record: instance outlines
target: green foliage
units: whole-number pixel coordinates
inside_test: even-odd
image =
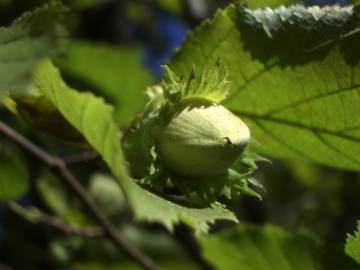
[[[80,201],[69,192],[56,177],[48,172],[44,172],[41,177],[38,178],[36,187],[43,202],[51,209],[54,214],[63,218],[67,222],[76,226],[84,226],[94,223],[88,217]]]
[[[37,181],[37,189],[43,202],[49,207],[54,214],[63,218],[69,223],[78,226],[85,226],[93,223],[88,217],[79,200],[61,184],[58,179],[49,173],[43,173],[41,177]],[[89,178],[89,185],[87,189],[90,196],[93,198],[105,215],[112,217],[121,215],[126,206],[125,198],[118,183],[114,179],[107,175],[99,173],[96,173]]]
[[[190,75],[186,82],[184,78],[180,78],[165,65],[166,74],[166,78],[161,85],[163,89],[165,98],[166,98],[175,103],[183,99],[200,98],[206,99],[213,102],[218,103],[223,101],[229,93],[229,89],[228,72],[226,68],[218,63],[214,66],[204,68],[198,72],[194,66]]]
[[[28,171],[19,153],[15,149],[7,147],[3,140],[0,143],[0,202],[7,201],[13,199],[17,199],[26,193],[29,187],[28,178]]]
[[[30,12],[26,12],[23,16],[18,19],[8,28],[0,28],[0,97],[7,91],[16,92],[20,92],[26,90],[30,83],[33,69],[38,62],[46,56],[53,55],[63,48],[65,44],[65,31],[59,22],[62,18],[65,9],[61,4],[51,3]]]
[[[287,6],[289,5],[298,3],[298,1],[290,0],[237,0],[232,2],[237,3],[239,3],[244,4],[251,9],[262,8],[268,7],[273,8],[279,7],[279,6],[283,5]]]
[[[89,193],[102,210],[107,216],[112,216],[120,214],[125,209],[126,205],[126,200],[122,191],[115,179],[108,175],[104,174],[96,173],[90,179],[89,189]]]
[[[356,261],[360,264],[360,222],[358,222],[357,232],[356,230],[353,235],[348,234],[347,236],[345,248],[345,253]]]
[[[301,270],[305,269],[310,270],[320,269],[317,260],[319,255],[319,251],[313,239],[305,234],[291,234],[284,231],[277,227],[268,225],[263,228],[242,224],[234,228],[226,230],[216,235],[200,238],[203,250],[203,254],[218,270],[235,270],[239,269],[248,270]]]
[[[359,21],[360,9],[356,7],[307,8],[297,5],[275,9],[251,10],[240,5],[231,5],[217,13],[213,20],[205,22],[192,34],[170,64],[163,82],[147,89],[150,101],[146,106],[144,91],[154,81],[140,63],[139,47],[118,47],[82,41],[73,42],[67,55],[56,60],[70,85],[80,89],[87,88],[95,93],[78,91],[66,84],[59,71],[46,56],[53,56],[65,46],[64,30],[59,23],[64,13],[63,6],[54,2],[24,15],[9,27],[0,29],[0,97],[10,94],[3,103],[35,129],[78,144],[67,144],[44,136],[20,124],[21,132],[51,154],[63,156],[81,151],[81,146],[93,147],[103,160],[68,164],[69,169],[76,175],[104,214],[110,218],[124,238],[153,259],[161,269],[198,269],[197,263],[209,262],[218,270],[284,270],[355,269],[360,262],[360,222],[355,233],[347,235],[346,245],[339,244],[359,209],[358,182],[345,180],[359,177],[355,173],[320,167],[317,163],[350,170],[360,170],[360,132],[359,103],[360,78],[358,45],[360,41]],[[7,141],[0,144],[0,202],[5,202],[11,211],[3,211],[0,203],[0,227],[5,224],[6,232],[0,242],[0,261],[18,269],[48,266],[78,269],[140,269],[124,254],[120,254],[107,238],[87,239],[79,232],[89,226],[99,232],[80,200],[37,160],[26,159]],[[231,167],[207,177],[195,175],[193,171],[181,174],[176,159],[173,168],[164,162],[164,154],[158,150],[160,142],[153,127],[163,128],[190,103],[201,106],[216,105],[221,102],[246,122],[254,139],[251,145]],[[148,22],[156,16],[144,8],[153,4],[181,13],[184,6],[181,1],[162,0],[128,4],[125,9],[133,9],[134,22]],[[210,225],[217,220],[237,221],[236,215],[241,220],[282,224],[289,232],[271,225],[261,227],[243,224],[218,223],[211,236],[199,235],[203,259],[198,256],[196,243],[185,226],[173,227],[182,221],[198,234],[209,232]],[[256,175],[265,186],[264,203],[241,195],[246,194],[260,197],[255,189],[263,187],[251,176],[257,169],[256,162],[265,160],[253,152],[254,148],[270,156],[291,160],[286,162],[274,161],[274,165],[259,171]],[[65,2],[76,8],[92,8],[70,18],[71,23],[82,25],[82,16],[113,6],[100,0],[70,0]],[[42,216],[51,211],[49,217],[59,217],[79,231],[77,236],[60,234],[62,223],[54,229]],[[251,0],[246,4],[251,8],[291,4],[292,0]],[[29,178],[33,184],[34,203],[25,207],[11,201],[20,197],[29,190]],[[192,161],[196,160],[194,152],[181,146],[170,153],[167,162],[181,152]],[[160,226],[135,225],[129,215],[128,209],[132,210],[135,220],[161,224],[174,233],[165,232]],[[172,130],[188,130],[189,123],[201,121],[196,115],[187,118]],[[322,243],[305,232],[293,233],[303,227],[312,230]],[[17,120],[5,113],[1,119],[17,126]],[[205,137],[212,135],[195,125],[194,130]],[[222,156],[216,150],[209,158]],[[27,7],[44,0],[27,2]],[[79,38],[85,33],[74,29]],[[212,168],[219,168],[216,159]],[[19,217],[23,218],[29,222],[19,222]],[[199,155],[201,161],[208,157]]]
[[[145,190],[140,187],[128,175],[120,144],[120,138],[118,130],[112,117],[112,108],[101,99],[89,93],[81,93],[74,90],[65,85],[61,78],[58,70],[52,65],[50,61],[45,61],[37,70],[35,75],[34,82],[39,91],[49,98],[69,122],[85,137],[88,142],[102,157],[107,164],[124,191],[125,195],[128,199],[137,219],[160,222],[169,229],[173,229],[173,225],[181,221],[192,227],[198,232],[206,232],[208,229],[208,223],[218,219],[236,220],[233,214],[222,207],[218,205],[204,209],[194,209],[188,208],[175,204]]]
[[[100,3],[105,2],[104,0],[67,0],[66,3],[66,4],[70,5],[75,8],[86,8],[94,6]]]
[[[184,8],[185,3],[184,5],[183,1],[179,0],[151,0],[156,3],[162,8],[166,10],[168,10],[175,13],[181,13],[181,12]]]
[[[139,49],[134,47],[114,47],[106,45],[86,42],[73,42],[70,47],[66,57],[59,61],[59,65],[66,73],[91,85],[97,89],[99,94],[108,98],[110,102],[114,104],[115,108],[115,117],[120,123],[124,123],[130,120],[133,115],[145,105],[146,98],[145,93],[146,87],[151,84],[153,79],[148,71],[141,64]]]
[[[360,65],[356,44],[359,40],[357,28],[359,10],[351,7],[340,8],[336,6],[323,9],[298,6],[273,10],[268,9],[252,11],[242,7],[231,5],[224,10],[218,12],[213,21],[203,23],[199,29],[189,36],[182,49],[175,57],[169,66],[178,74],[187,74],[193,65],[202,66],[210,65],[220,57],[221,62],[229,68],[229,78],[232,83],[230,94],[224,104],[247,122],[258,144],[258,149],[269,155],[282,158],[293,159],[305,158],[311,161],[345,169],[356,170],[360,169],[360,160],[358,154],[360,150],[360,135],[359,130],[360,120],[358,116]]]

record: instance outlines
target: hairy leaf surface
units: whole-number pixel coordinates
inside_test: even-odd
[[[46,56],[52,55],[60,50],[65,45],[65,31],[59,23],[62,17],[64,10],[63,6],[55,3],[51,3],[33,11],[27,12],[17,20],[9,28],[0,28],[0,96],[7,91],[14,92],[24,91],[31,82],[31,77],[34,66],[43,58]]]
[[[302,158],[339,168],[354,170],[360,170],[360,105],[360,67],[359,63],[360,55],[357,46],[360,40],[360,12],[358,8],[333,6],[321,9],[317,7],[307,8],[298,5],[287,8],[283,7],[273,10],[268,8],[252,11],[240,6],[231,5],[224,10],[218,12],[213,21],[205,23],[189,36],[184,46],[169,66],[178,74],[188,74],[193,64],[200,66],[212,65],[219,57],[228,68],[232,85],[228,99],[223,103],[247,122],[260,149],[266,154],[283,158]]]
[[[171,230],[174,224],[181,221],[187,224],[196,230],[196,232],[206,232],[208,229],[208,224],[218,219],[236,220],[235,216],[221,206],[215,204],[212,208],[200,209],[187,208],[173,203],[143,189],[134,182],[128,175],[122,151],[120,144],[121,136],[115,123],[112,116],[113,111],[111,106],[107,105],[104,100],[89,93],[80,93],[70,88],[63,82],[57,69],[52,65],[50,61],[46,61],[39,68],[35,75],[35,83],[38,88],[45,96],[49,97],[57,108],[72,125],[82,133],[89,143],[103,158],[118,181],[127,197],[137,219],[146,221],[159,222]]]

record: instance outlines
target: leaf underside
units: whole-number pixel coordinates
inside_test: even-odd
[[[318,250],[316,245],[310,237],[300,234],[290,234],[277,227],[268,225],[263,228],[242,224],[230,229],[226,230],[218,234],[200,238],[203,250],[203,255],[213,265],[218,269],[235,270],[241,269],[244,270],[301,270],[305,269],[310,270],[320,269],[317,262]]]
[[[25,91],[31,82],[32,73],[35,66],[42,58],[56,54],[63,49],[66,43],[66,31],[59,23],[62,19],[65,9],[61,4],[53,2],[33,11],[27,12],[13,23],[12,25],[6,28],[0,28],[0,96],[4,94],[6,91],[19,93]]]
[[[360,169],[360,96],[360,68],[359,64],[360,54],[357,45],[360,41],[360,12],[358,8],[333,6],[321,9],[317,7],[307,8],[298,5],[287,8],[281,7],[275,10],[263,9],[252,11],[241,6],[231,5],[224,10],[218,12],[213,20],[205,22],[193,33],[189,35],[183,47],[170,63],[170,67],[178,74],[187,74],[193,64],[200,66],[210,65],[219,58],[229,68],[229,79],[232,83],[229,97],[223,102],[226,106],[246,121],[257,144],[256,149],[270,156],[290,159],[301,158],[339,168],[354,170]]]

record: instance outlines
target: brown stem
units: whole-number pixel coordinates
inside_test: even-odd
[[[63,158],[63,159],[67,166],[76,165],[79,163],[92,161],[93,160],[97,159],[99,156],[96,151],[90,150],[79,154]]]
[[[88,195],[76,178],[67,167],[65,162],[60,158],[49,154],[13,129],[1,121],[0,122],[0,132],[14,142],[25,149],[34,156],[51,168],[58,176],[62,178],[69,187],[73,190],[86,206],[91,214],[103,229],[107,237],[112,240],[113,243],[121,249],[128,255],[134,259],[139,265],[148,270],[158,270],[157,266],[148,257],[143,254],[135,247],[128,242],[123,236],[119,234],[116,228],[112,223],[102,212],[93,200]]]
[[[104,230],[98,226],[80,227],[69,224],[61,217],[57,216],[53,216],[45,213],[34,207],[26,208],[13,201],[9,201],[7,204],[8,208],[17,215],[34,224],[43,224],[51,227],[61,232],[66,236],[77,235],[89,238],[102,237],[105,235]]]
[[[88,238],[95,238],[102,237],[104,236],[104,232],[102,228],[100,227],[86,227],[82,228],[73,226],[67,223],[60,217],[48,215],[44,213],[41,214],[39,222],[50,226],[55,228],[60,231],[67,236],[73,235],[77,235],[82,236]]]

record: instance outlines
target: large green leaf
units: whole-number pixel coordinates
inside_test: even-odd
[[[141,63],[141,57],[139,48],[129,47],[114,47],[101,44],[85,42],[73,42],[69,49],[67,56],[59,61],[60,67],[68,74],[89,83],[99,89],[99,94],[109,98],[114,105],[116,119],[123,123],[128,120],[139,110],[144,106],[146,101],[145,90],[152,82],[150,74]]]
[[[169,66],[179,74],[189,74],[192,64],[199,66],[213,65],[219,57],[222,63],[228,66],[232,83],[231,94],[225,102],[226,106],[235,112],[249,124],[253,137],[262,151],[269,155],[284,158],[303,158],[320,163],[340,168],[355,170],[360,170],[360,105],[360,73],[358,44],[360,40],[359,27],[360,23],[359,10],[351,7],[341,8],[337,6],[320,9],[316,7],[307,9],[301,6],[283,7],[276,10],[267,9],[252,11],[240,6],[229,5],[225,10],[218,12],[213,21],[204,23],[200,28],[190,35],[182,48]]]
[[[319,254],[318,249],[313,239],[305,235],[299,234],[292,235],[276,227],[268,225],[263,228],[244,225],[239,225],[236,227],[211,236],[201,237],[201,241],[205,258],[219,270],[236,270],[240,269],[245,270],[309,270],[320,269],[316,261]]]
[[[192,227],[198,232],[207,232],[209,223],[219,219],[236,220],[235,216],[230,212],[218,205],[214,205],[212,208],[198,209],[187,208],[173,203],[143,189],[134,182],[128,175],[120,143],[121,137],[112,116],[112,107],[106,104],[103,99],[95,97],[92,93],[80,93],[68,87],[62,80],[58,70],[52,65],[50,61],[45,61],[36,72],[34,81],[39,91],[49,98],[69,122],[84,135],[88,142],[103,158],[118,181],[127,197],[137,219],[161,223],[168,228],[172,230],[174,224],[181,221]]]
[[[352,235],[348,234],[346,241],[345,249],[345,253],[355,260],[357,262],[360,264],[360,222],[358,222],[357,232],[356,230],[354,233],[354,235]]]
[[[6,91],[24,91],[31,82],[31,77],[34,66],[44,57],[53,54],[64,46],[65,38],[64,40],[65,32],[59,23],[64,11],[64,7],[56,3],[44,5],[44,6],[33,11],[26,13],[7,28],[0,28],[0,96]]]

